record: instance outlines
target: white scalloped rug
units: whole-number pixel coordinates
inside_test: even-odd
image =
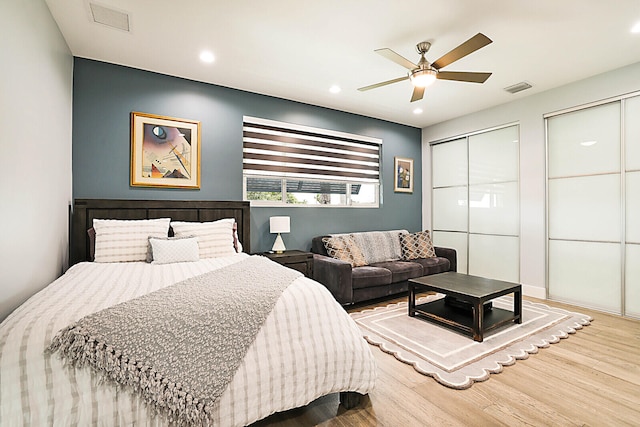
[[[486,333],[483,342],[476,342],[470,337],[421,319],[408,316],[407,301],[350,314],[359,326],[366,340],[402,362],[412,365],[418,372],[432,377],[445,386],[457,389],[469,388],[474,382],[487,380],[491,374],[501,372],[504,366],[512,365],[519,359],[526,359],[531,354],[537,353],[539,348],[547,347],[576,332],[592,320],[590,316],[523,300],[523,324],[510,324]],[[513,298],[506,296],[493,300],[494,307],[513,310]],[[438,294],[419,298],[418,304],[443,297],[443,295]]]

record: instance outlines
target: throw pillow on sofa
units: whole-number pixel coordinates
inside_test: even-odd
[[[408,233],[408,230],[391,230],[387,231],[372,231],[343,234],[333,234],[332,237],[345,236],[351,236],[358,247],[361,251],[368,265],[375,263],[382,262],[400,260],[402,256],[400,244],[399,235]]]
[[[342,235],[344,236],[335,236],[321,239],[329,255],[334,258],[350,263],[353,267],[357,267],[367,265],[366,261],[360,249],[351,236]]]
[[[429,230],[420,232],[408,234],[400,234],[400,243],[402,251],[402,260],[410,260],[422,258],[431,258],[436,256],[434,247],[430,235]]]

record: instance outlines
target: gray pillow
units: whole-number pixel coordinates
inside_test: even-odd
[[[150,252],[150,259],[147,260],[153,264],[164,264],[180,262],[191,262],[200,260],[199,251],[198,238],[191,236],[186,237],[173,237],[161,238],[149,237]]]

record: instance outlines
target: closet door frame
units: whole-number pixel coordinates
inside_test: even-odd
[[[436,232],[450,232],[464,234],[466,238],[466,271],[469,275],[470,259],[470,238],[471,234],[482,236],[486,235],[502,237],[516,237],[518,244],[517,265],[517,278],[516,282],[520,283],[521,267],[521,225],[520,174],[520,127],[519,122],[512,122],[484,129],[430,142],[429,144],[431,152],[431,192],[432,196],[431,211],[432,235]],[[517,150],[516,168],[517,202],[516,216],[518,235],[505,234],[471,233],[470,228],[471,215],[470,208],[470,190],[471,186],[470,181],[470,151],[469,146],[471,137],[503,129],[509,128],[516,127],[518,149]],[[459,140],[465,139],[466,148],[467,172],[466,180],[467,216],[466,231],[436,230],[434,222],[434,215],[435,203],[433,203],[435,186],[433,162],[434,162],[433,147],[442,144]]]
[[[619,158],[620,164],[620,198],[619,202],[620,216],[620,242],[611,242],[620,245],[620,308],[620,312],[612,312],[626,317],[626,248],[627,244],[626,233],[626,176],[628,172],[626,168],[626,153],[625,104],[627,99],[640,96],[640,91],[605,99],[549,113],[543,115],[545,131],[545,216],[545,256],[546,260],[545,264],[546,298],[551,300],[550,293],[550,206],[549,194],[550,172],[549,119],[566,114],[615,103],[619,103],[620,118],[619,122],[620,148]]]

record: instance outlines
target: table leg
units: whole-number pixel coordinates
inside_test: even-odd
[[[411,283],[409,283],[408,307],[408,315],[411,317],[415,317],[415,293],[416,295],[415,286]]]
[[[521,290],[519,290],[514,292],[514,309],[515,323],[517,324],[521,324],[522,322],[522,294]]]
[[[484,312],[483,301],[479,301],[473,304],[473,339],[479,342],[483,342],[483,322]]]

